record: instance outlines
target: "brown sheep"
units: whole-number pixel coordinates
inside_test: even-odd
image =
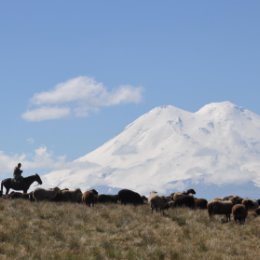
[[[97,201],[98,196],[98,192],[94,189],[87,191],[82,194],[82,202],[90,207],[94,207],[94,205]]]
[[[208,201],[206,199],[202,198],[194,198],[195,202],[195,208],[202,209],[207,209]]]
[[[243,206],[244,204],[245,206],[248,210],[253,210],[257,208],[258,207],[258,203],[257,202],[250,199],[243,199],[242,202]]]
[[[234,195],[231,195],[223,197],[222,201],[223,200],[230,200],[235,197]]]
[[[235,222],[239,222],[241,224],[245,223],[246,218],[248,213],[247,208],[246,209],[245,205],[241,204],[237,204],[232,207],[232,214]]]
[[[24,199],[28,199],[28,200],[30,199],[30,195],[28,193],[24,193],[12,191],[11,193],[7,195],[7,198],[13,199],[17,199],[19,198]]]
[[[241,196],[234,195],[230,195],[223,198],[224,201],[231,201],[234,205],[237,204],[241,204],[243,199],[244,198],[239,197]]]
[[[243,200],[244,199],[239,196],[234,196],[234,197],[229,200],[233,203],[233,205],[237,204],[241,204]]]
[[[194,189],[188,189],[187,191],[172,193],[171,196],[172,194],[172,199],[174,200],[180,196],[184,195],[188,195],[192,196],[197,193],[195,191]]]
[[[57,195],[54,199],[55,201],[66,202],[75,202],[80,203],[82,198],[82,193],[80,189],[71,190],[67,189],[62,189],[64,190],[60,190]]]
[[[173,199],[173,203],[171,203],[171,206],[174,207],[181,207],[185,206],[190,208],[194,208],[195,206],[195,200],[193,196],[189,195],[180,194],[174,197],[176,198]]]
[[[150,203],[152,211],[153,214],[153,210],[159,211],[158,210],[164,214],[164,210],[169,208],[169,206],[167,198],[163,196],[153,196],[155,197],[151,198]]]
[[[232,210],[233,205],[231,201],[224,201],[214,200],[209,202],[207,207],[208,209],[208,213],[210,218],[214,215],[225,215],[227,221],[230,221],[230,217]]]
[[[59,191],[60,191],[58,187],[57,187],[52,190],[46,190],[42,188],[39,188],[30,193],[30,199],[33,201],[40,201],[45,200],[50,201],[54,199],[57,195]]]

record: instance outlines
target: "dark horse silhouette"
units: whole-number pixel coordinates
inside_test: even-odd
[[[4,179],[1,183],[1,194],[3,194],[3,188],[4,186],[6,190],[6,194],[8,194],[9,190],[12,189],[17,190],[21,190],[25,193],[27,193],[27,191],[33,182],[37,182],[40,184],[42,184],[42,181],[39,175],[37,174],[33,175],[27,177],[24,177],[21,182],[15,182],[14,179],[10,178]]]

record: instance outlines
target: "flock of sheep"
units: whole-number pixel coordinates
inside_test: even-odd
[[[32,201],[55,201],[74,202],[83,203],[89,206],[94,206],[95,203],[115,203],[139,205],[142,204],[149,204],[152,211],[157,211],[163,214],[165,209],[180,207],[187,207],[193,209],[207,209],[210,218],[214,215],[224,215],[225,217],[224,221],[230,221],[232,215],[235,222],[244,223],[248,215],[248,211],[252,211],[255,216],[260,215],[260,199],[257,200],[245,199],[238,196],[229,196],[222,198],[216,198],[208,202],[205,198],[197,198],[193,195],[197,194],[192,188],[186,191],[173,193],[168,196],[161,196],[156,192],[151,192],[148,198],[134,191],[127,189],[123,189],[114,195],[100,194],[94,189],[83,192],[79,189],[73,190],[56,188],[48,189],[38,188],[29,193],[12,192],[4,197],[9,199],[21,198],[28,199]]]
[[[260,215],[260,199],[256,200],[253,200],[232,195],[222,198],[216,198],[208,202],[205,198],[198,198],[194,197],[195,192],[192,188],[188,190],[183,192],[179,192],[173,193],[168,197],[160,196],[155,192],[151,192],[148,200],[151,206],[152,210],[162,211],[168,208],[180,206],[185,206],[194,209],[207,209],[210,218],[215,215],[223,215],[226,217],[222,221],[229,222],[232,214],[234,221],[243,224],[248,216],[248,211],[252,211],[253,215],[257,216]]]

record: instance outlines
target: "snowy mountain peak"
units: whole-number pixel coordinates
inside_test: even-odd
[[[164,106],[156,107],[151,110],[137,119],[126,127],[126,129],[127,129],[131,127],[138,127],[145,128],[143,127],[149,128],[155,126],[159,124],[160,125],[169,121],[176,120],[176,118],[179,118],[184,117],[190,115],[190,112],[185,111],[176,107],[169,105]]]
[[[235,119],[237,117],[241,116],[241,114],[245,113],[249,113],[253,114],[253,113],[228,101],[224,101],[226,102],[212,103],[208,104],[204,106],[196,112],[197,113],[195,114],[207,116],[206,115],[224,119],[225,118]]]
[[[182,189],[189,185],[197,186],[203,190],[212,190],[216,187],[237,187],[247,195],[245,188],[250,186],[251,191],[258,192],[260,198],[260,117],[251,111],[239,107],[229,102],[221,102],[219,103],[211,103],[203,107],[194,113],[171,106],[165,106],[157,107],[140,117],[126,127],[120,134],[92,152],[76,160],[66,169],[48,174],[45,178],[53,184],[57,182],[65,187],[73,185],[75,187],[107,187],[107,190],[111,189],[130,188],[147,195],[152,189],[164,193]],[[232,188],[228,191],[232,193]]]
[[[162,114],[168,114],[168,115],[170,114],[171,116],[176,114],[185,113],[191,113],[187,111],[186,111],[171,105],[164,105],[166,106],[161,106],[153,108],[151,111],[146,114],[149,114],[154,115],[154,116]]]

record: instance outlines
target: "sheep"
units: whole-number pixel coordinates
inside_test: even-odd
[[[159,210],[164,216],[164,210],[169,208],[169,206],[167,198],[163,196],[158,196],[158,195],[151,198],[150,203],[152,211],[152,214],[154,210],[158,211]]]
[[[24,193],[12,191],[11,193],[7,195],[7,198],[13,199],[17,199],[22,198],[20,199],[25,199],[29,200],[30,198],[30,197],[29,193]]]
[[[208,201],[206,199],[202,198],[194,198],[195,204],[195,208],[203,209],[207,209]]]
[[[234,197],[229,200],[235,205],[236,204],[241,204],[243,200],[243,198],[239,196],[234,196]]]
[[[30,193],[30,199],[33,201],[38,201],[47,200],[49,201],[54,200],[54,199],[57,195],[60,190],[58,187],[57,187],[52,190],[46,190],[42,188],[39,188]]]
[[[242,204],[237,204],[232,207],[232,214],[235,222],[239,222],[241,224],[245,223],[246,218],[248,214],[248,212],[246,206]]]
[[[236,196],[232,195],[228,195],[230,196],[226,196],[221,199],[223,200],[230,200]]]
[[[72,190],[66,189],[62,189],[64,190],[60,190],[57,195],[54,199],[55,201],[64,202],[76,202],[80,203],[82,198],[82,191],[79,189]]]
[[[230,201],[224,201],[214,200],[209,202],[207,207],[208,209],[208,213],[210,218],[214,215],[225,215],[227,221],[230,221],[230,216],[232,211],[233,203]]]
[[[241,196],[234,195],[230,195],[225,197],[221,200],[227,201],[231,201],[234,205],[237,204],[241,204],[243,199],[244,198],[239,197]]]
[[[195,191],[194,189],[189,189],[186,191],[173,193],[171,194],[173,199],[174,200],[178,198],[180,196],[184,195],[188,195],[192,196],[197,193]]]
[[[174,207],[180,206],[179,207],[185,206],[190,208],[194,208],[195,206],[195,201],[194,197],[190,195],[180,194],[179,195],[174,197],[172,205]]]
[[[128,189],[123,189],[118,192],[118,198],[121,203],[122,204],[126,205],[127,204],[139,205],[144,204],[144,202],[142,196],[138,193]]]
[[[97,201],[98,196],[98,192],[94,189],[86,191],[82,195],[82,202],[89,206],[90,207],[94,207],[94,205]]]
[[[258,204],[257,202],[250,199],[243,199],[242,202],[243,206],[244,204],[245,206],[248,210],[252,210],[251,209],[253,210],[257,208]]]

